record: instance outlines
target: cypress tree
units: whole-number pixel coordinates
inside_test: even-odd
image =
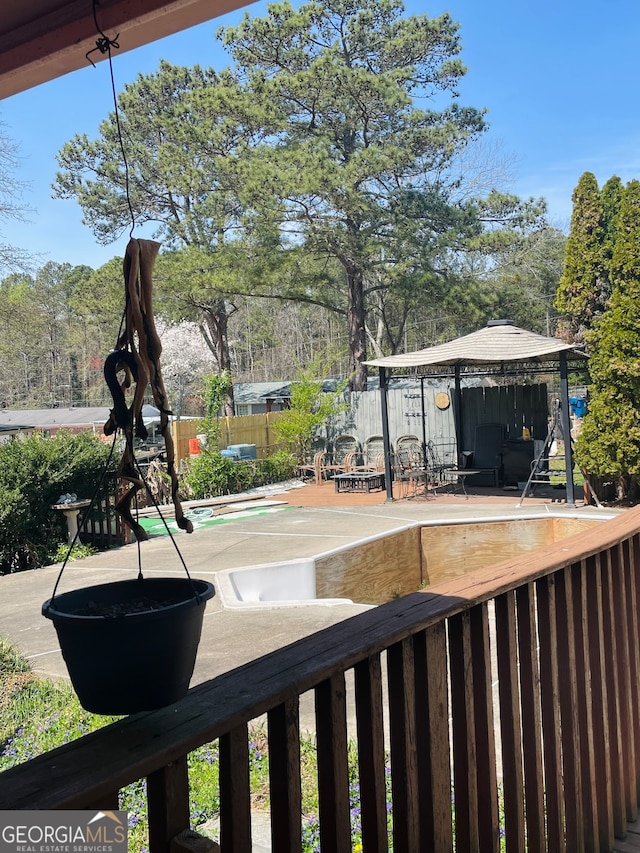
[[[565,252],[564,265],[554,304],[563,319],[560,325],[564,337],[576,342],[583,342],[585,331],[590,328],[595,317],[599,315],[609,293],[607,266],[604,253],[605,219],[602,198],[595,176],[590,172],[585,172],[581,177],[572,195],[573,207],[570,230]],[[607,199],[611,198],[613,192],[608,192]],[[608,207],[607,222],[611,219]]]
[[[589,408],[576,444],[576,459],[582,467],[597,476],[613,476],[616,480],[617,497],[633,499],[637,493],[640,479],[640,181],[631,181],[622,194],[610,267],[613,290],[606,308],[586,337],[591,352],[590,363],[591,380]]]
[[[597,292],[594,296],[593,305],[594,316],[598,316],[605,310],[606,304],[612,292],[612,261],[617,238],[617,231],[624,187],[619,177],[614,176],[605,183],[602,189],[600,198],[602,211],[602,260],[603,264],[597,284]]]

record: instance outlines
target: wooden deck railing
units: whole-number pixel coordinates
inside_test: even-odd
[[[115,512],[116,496],[112,494],[99,501],[81,528],[80,535],[81,542],[89,544],[100,550],[105,550],[112,547],[130,543],[132,539],[131,529],[121,521],[121,517]]]
[[[266,713],[268,724],[272,849],[276,853],[301,850],[300,696],[311,689],[315,692],[321,851],[351,851],[347,753],[347,673],[353,672],[361,800],[363,851],[406,853],[456,851],[499,851],[501,840],[506,851],[606,851],[637,815],[640,780],[640,678],[638,617],[640,584],[640,510],[630,510],[592,530],[496,567],[394,600],[198,686],[175,706],[131,717],[0,775],[0,809],[115,808],[120,787],[146,776],[152,853],[169,850],[170,840],[189,825],[187,754],[200,745],[220,737],[220,789],[221,851],[251,851],[248,722]],[[392,839],[387,838],[386,779],[387,749],[390,753],[393,822]]]

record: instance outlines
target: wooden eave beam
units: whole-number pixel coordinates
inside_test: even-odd
[[[5,28],[0,20],[0,98],[5,98],[88,65],[85,54],[96,46],[97,33],[93,17],[91,0],[73,0],[53,6],[49,2],[42,5],[25,0],[23,12],[18,12]],[[98,21],[102,30],[112,39],[118,34],[119,54],[212,19],[247,4],[246,0],[100,0],[97,10]],[[90,55],[95,63],[107,57],[97,51]]]

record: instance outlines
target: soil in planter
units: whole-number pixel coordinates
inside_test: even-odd
[[[107,604],[90,601],[82,608],[72,611],[72,615],[83,616],[113,618],[132,614],[158,610],[181,603],[185,600],[184,596],[176,596],[159,599],[143,596],[137,598],[111,604]]]

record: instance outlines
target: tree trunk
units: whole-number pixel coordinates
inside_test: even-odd
[[[223,301],[211,307],[205,311],[206,333],[204,337],[217,362],[219,374],[225,371],[230,373],[231,363],[228,342],[228,314]],[[223,416],[233,416],[235,412],[233,394],[233,385],[230,383],[230,390],[224,403],[222,409]]]
[[[367,391],[367,369],[363,362],[366,358],[366,338],[363,275],[362,270],[351,266],[347,271],[348,299],[348,309],[347,314],[350,354],[350,381],[349,386],[351,391]]]

